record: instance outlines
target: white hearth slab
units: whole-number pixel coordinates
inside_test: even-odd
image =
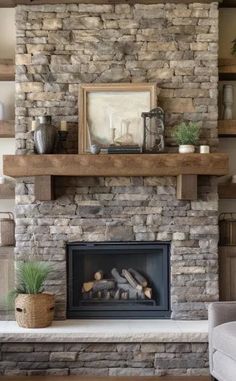
[[[18,327],[17,323],[13,321],[0,321],[0,342],[75,342],[79,343],[88,342],[102,342],[120,342],[129,343],[152,342],[156,343],[163,342],[208,342],[208,321],[187,321],[165,320],[66,320],[64,321],[57,321],[53,322],[52,326],[44,329],[25,329]]]

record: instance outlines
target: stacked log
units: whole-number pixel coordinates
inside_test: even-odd
[[[82,291],[84,299],[99,299],[108,300],[112,299],[117,300],[137,300],[152,299],[152,288],[148,286],[148,281],[141,273],[136,270],[131,268],[122,270],[121,273],[114,267],[111,271],[112,279],[104,279],[104,272],[101,270],[96,271],[94,275],[94,280],[84,283],[83,286]]]

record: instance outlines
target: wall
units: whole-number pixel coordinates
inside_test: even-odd
[[[218,72],[217,68],[218,34],[218,14],[217,3],[207,4],[194,3],[187,5],[168,4],[148,5],[92,5],[88,4],[66,5],[19,6],[16,13],[17,33],[17,74],[16,78],[17,152],[23,154],[33,151],[28,132],[30,122],[34,116],[48,114],[53,116],[54,123],[58,125],[62,117],[70,122],[71,143],[69,152],[77,152],[78,91],[80,82],[156,82],[159,95],[159,99],[166,111],[166,139],[168,147],[172,143],[171,132],[176,122],[185,119],[197,121],[202,129],[201,141],[208,142],[213,148],[217,143],[217,100]],[[57,295],[57,318],[64,318],[66,310],[66,280],[65,245],[67,241],[79,240],[86,241],[119,240],[171,240],[171,294],[173,318],[190,319],[205,318],[207,314],[207,303],[218,299],[218,284],[217,245],[218,237],[217,216],[218,208],[216,184],[214,178],[199,179],[199,199],[195,202],[176,201],[176,179],[167,177],[159,178],[58,178],[56,183],[57,199],[51,202],[37,202],[34,196],[34,185],[32,179],[19,180],[17,187],[16,208],[16,251],[18,260],[32,253],[32,237],[37,241],[39,258],[52,261],[54,271],[47,287]]]

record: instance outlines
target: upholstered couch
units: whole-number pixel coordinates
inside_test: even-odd
[[[209,307],[209,349],[210,371],[213,378],[218,381],[236,381],[236,302],[217,302],[211,304]]]

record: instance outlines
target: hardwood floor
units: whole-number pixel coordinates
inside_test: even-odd
[[[166,376],[162,377],[136,377],[138,376],[132,377],[93,377],[71,376],[36,376],[32,377],[28,376],[24,376],[22,377],[0,377],[0,381],[210,381],[210,377],[181,376],[171,377]]]

